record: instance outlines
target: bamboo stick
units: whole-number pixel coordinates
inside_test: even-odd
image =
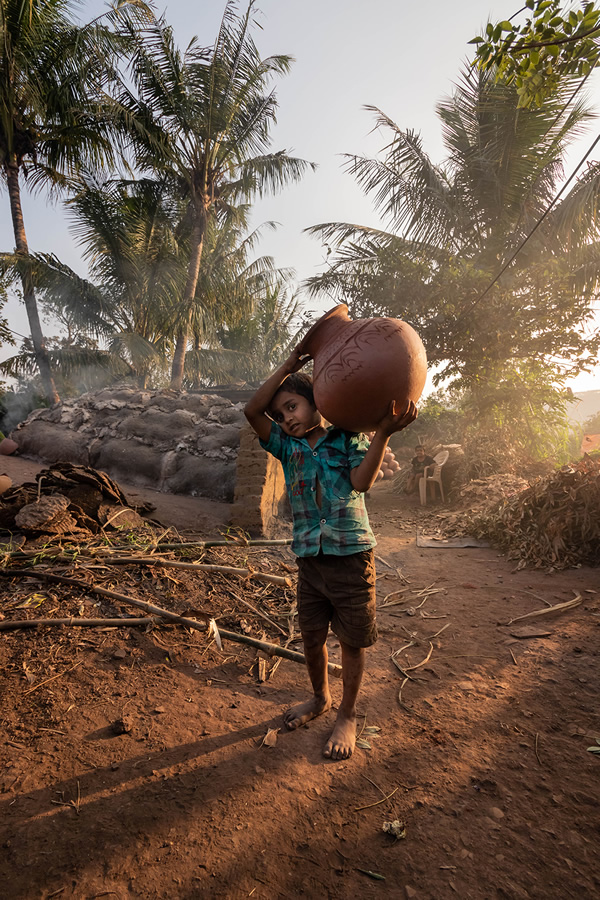
[[[208,548],[218,546],[236,546],[242,548],[248,546],[283,546],[292,544],[291,539],[275,539],[271,540],[265,539],[251,539],[246,541],[228,540],[213,540],[196,542],[166,543],[159,542],[159,545],[148,545],[163,549],[182,549],[198,547]],[[122,549],[130,549],[130,547],[122,547]]]
[[[4,631],[45,626],[57,626],[61,625],[87,627],[117,627],[123,625],[127,627],[140,626],[151,624],[159,624],[162,620],[158,617],[144,617],[140,618],[130,617],[88,619],[76,617],[68,618],[33,619],[21,620],[12,620],[0,622],[0,631]]]
[[[228,546],[240,548],[251,546],[288,546],[292,543],[291,539],[276,539],[271,540],[263,539],[248,540],[243,542],[232,540],[215,540],[206,541],[172,542],[147,543],[139,547],[145,552],[152,550],[193,550]],[[20,556],[39,555],[40,550],[34,551],[15,551],[10,555],[16,557]],[[132,551],[132,545],[109,544],[110,550],[121,550]],[[87,552],[94,553],[100,553],[108,551],[106,546],[91,548],[86,548]],[[48,553],[51,549],[56,549],[58,553],[65,552],[63,548],[49,548],[43,553]],[[82,549],[78,547],[75,552],[80,553]]]
[[[166,567],[195,570],[234,575],[245,578],[249,577],[263,582],[285,587],[291,587],[292,583],[288,577],[255,571],[251,569],[200,563],[192,563],[175,560],[166,560],[159,556],[151,556],[147,557],[139,556],[118,557],[111,554],[99,554],[91,554],[90,558],[97,562],[105,561],[111,565],[133,564],[144,565],[160,565]],[[48,558],[59,561],[73,562],[73,557],[62,552],[47,554]],[[25,553],[20,552],[9,555],[13,558],[18,559],[40,557],[40,552],[30,551]],[[87,558],[79,552],[76,559],[81,560]]]
[[[91,585],[73,578],[35,569],[0,569],[0,575],[10,577],[32,577],[75,586],[89,593],[95,593],[123,603],[132,605],[159,616],[177,622],[195,630],[206,632],[208,623],[201,624],[197,621],[177,614],[132,597],[103,588]],[[279,646],[225,630],[217,629],[221,638],[227,640],[251,646],[262,650],[270,655],[275,655],[301,663],[305,664],[306,660],[303,654]],[[328,662],[328,671],[336,677],[340,677],[342,672],[341,666]]]
[[[271,643],[265,642],[243,635],[218,628],[221,639],[249,645],[250,646],[263,651],[270,656],[277,656],[297,662],[302,664],[306,664],[305,656],[301,653]],[[342,673],[342,667],[333,663],[328,663],[328,672],[335,677],[341,677]]]

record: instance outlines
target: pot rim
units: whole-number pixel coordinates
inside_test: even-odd
[[[303,349],[308,343],[311,337],[320,329],[321,325],[330,319],[342,315],[345,319],[349,319],[348,312],[348,307],[346,303],[341,303],[329,310],[320,318],[314,323],[304,337],[297,346],[297,351],[302,354],[307,352]]]

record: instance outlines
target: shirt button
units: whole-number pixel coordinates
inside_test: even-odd
[[[311,487],[311,492],[314,492],[315,490],[315,488],[313,487]]]
[[[326,524],[326,519],[322,518],[320,521],[320,524]]]
[[[313,457],[317,457],[317,453],[315,450],[313,453]]]

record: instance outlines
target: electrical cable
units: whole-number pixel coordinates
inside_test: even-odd
[[[487,294],[509,267],[517,256],[545,219],[569,184],[573,179],[600,140],[600,133],[595,139],[574,170],[531,230],[520,243],[513,253],[481,295],[474,301],[458,316],[456,321],[459,321],[477,305]]]

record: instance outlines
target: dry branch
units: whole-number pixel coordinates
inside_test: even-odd
[[[582,565],[600,565],[600,460],[585,456],[580,462],[565,466],[538,480],[528,488],[471,516],[465,514],[463,527],[476,537],[486,538],[495,546],[508,553],[509,558],[518,560],[518,570],[529,565],[560,569]]]
[[[175,560],[168,560],[158,556],[136,556],[120,557],[109,554],[98,553],[93,555],[93,559],[100,562],[104,559],[112,565],[134,564],[143,565],[158,565],[167,567],[234,575],[245,578],[252,578],[263,582],[285,587],[291,587],[291,580],[287,577],[260,572],[252,569],[210,564],[192,563]],[[57,561],[73,562],[71,555],[60,552],[46,555]],[[25,553],[16,553],[13,558],[28,558],[41,556],[39,551],[33,553],[29,551]],[[78,552],[77,557],[80,561],[83,557],[83,554]]]
[[[578,595],[571,600],[548,607],[536,610],[512,619],[505,624],[508,626],[516,622],[549,614],[565,611],[571,609],[580,605],[582,601],[581,595]]]
[[[265,614],[234,592],[229,590],[230,595],[239,602],[246,606],[248,608],[256,615],[261,618],[285,636],[287,638],[287,634],[284,629]]]
[[[252,578],[263,582],[291,588],[292,582],[288,577],[259,572],[251,569],[198,563],[191,563],[169,560],[158,557],[119,557],[111,560],[111,564],[129,564],[134,563],[146,565],[150,564],[176,568],[198,570],[220,574],[230,574],[245,578]]]

